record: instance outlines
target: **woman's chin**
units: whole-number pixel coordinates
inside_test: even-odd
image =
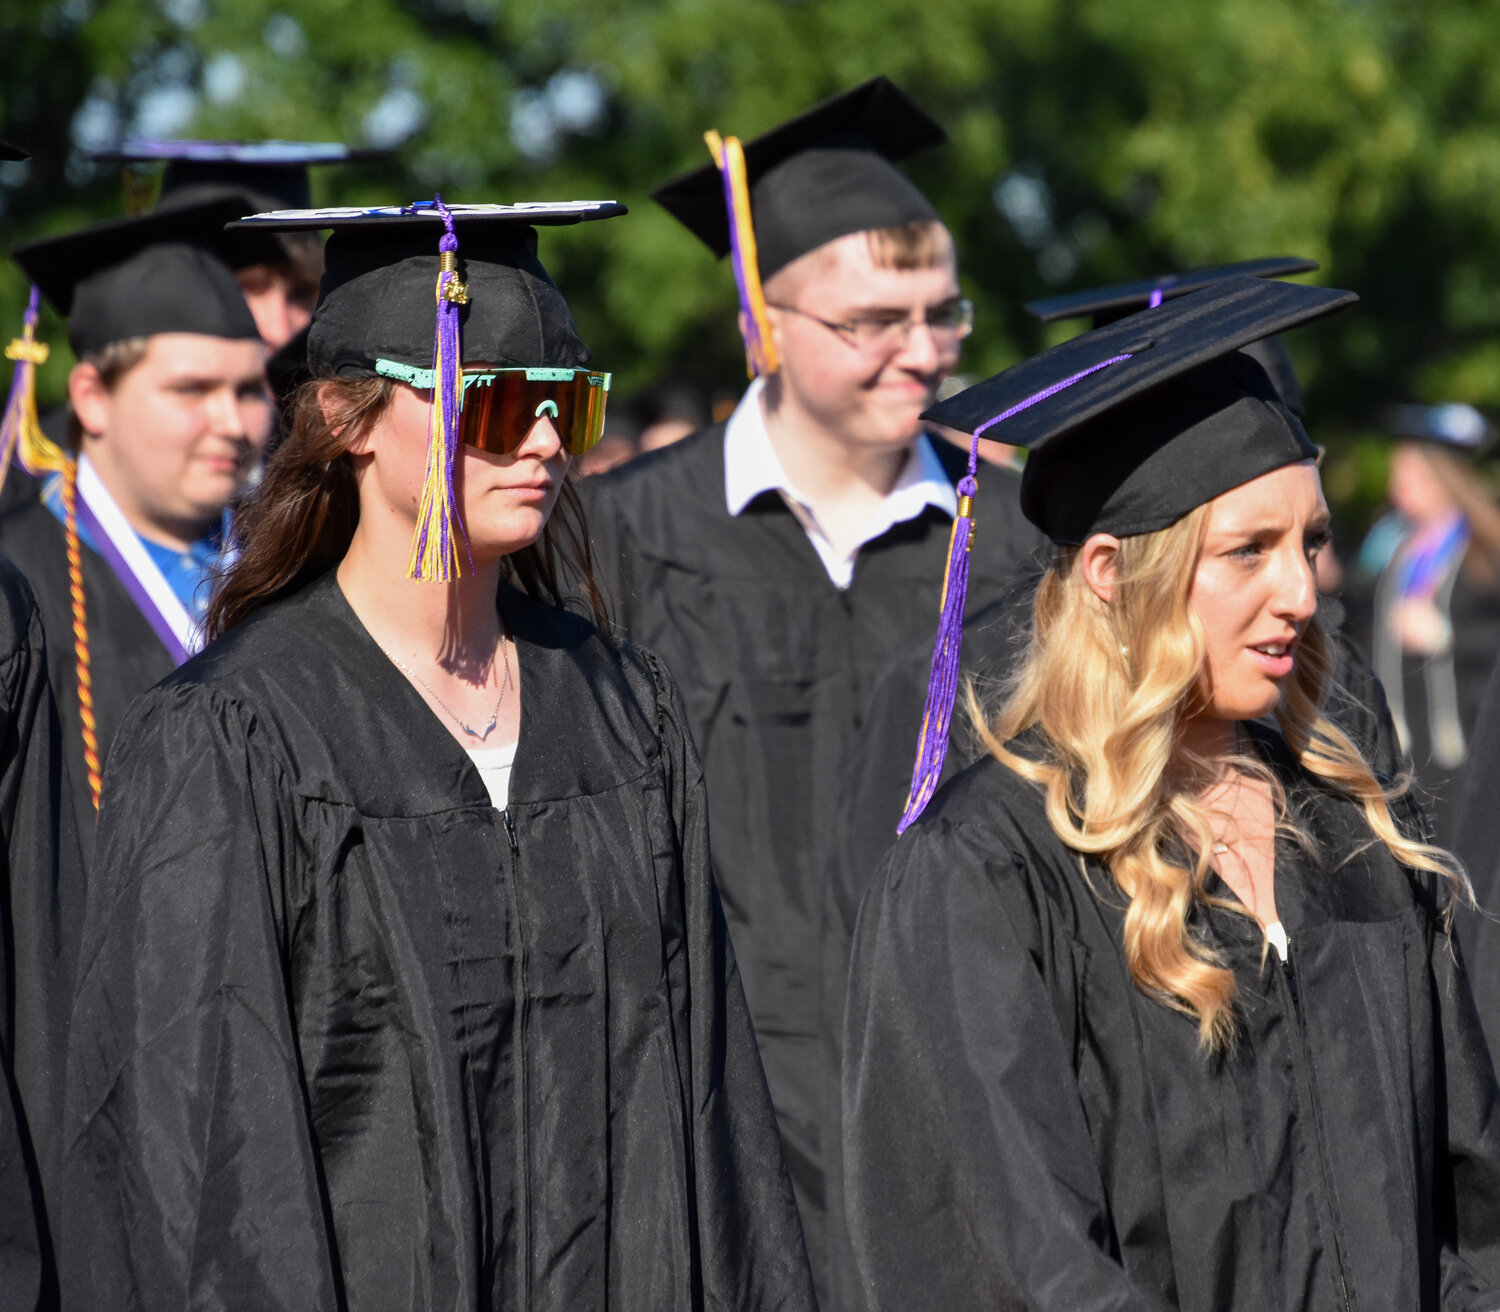
[[[504,523],[467,524],[469,550],[476,564],[484,564],[515,553],[533,545],[538,541],[546,524],[547,515],[535,510],[523,510],[506,515]]]

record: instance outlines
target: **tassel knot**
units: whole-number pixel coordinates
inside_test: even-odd
[[[18,460],[27,473],[38,475],[62,469],[68,462],[64,453],[43,434],[38,418],[35,395],[35,369],[49,358],[50,348],[35,338],[40,312],[40,288],[33,284],[23,320],[22,334],[7,345],[4,355],[15,363],[10,391],[0,423],[0,486],[14,460]]]

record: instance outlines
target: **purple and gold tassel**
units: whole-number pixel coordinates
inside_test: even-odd
[[[748,374],[751,378],[775,373],[779,366],[776,350],[772,340],[759,271],[757,246],[752,219],[744,153],[739,138],[721,136],[711,129],[704,137],[721,174],[731,247],[731,255],[739,303],[739,327],[745,344]]]
[[[468,288],[457,273],[458,243],[451,214],[438,195],[434,202],[446,229],[439,243],[440,263],[436,291],[436,331],[428,450],[424,488],[408,566],[409,577],[419,580],[449,582],[463,572],[457,555],[460,536],[473,568],[467,537],[458,509],[454,482],[462,383],[462,352],[459,317],[460,307],[468,302]]]
[[[947,755],[952,714],[959,680],[962,634],[970,568],[969,556],[974,533],[973,500],[976,494],[979,440],[987,430],[1108,366],[1132,357],[1128,352],[1100,362],[1029,397],[977,427],[973,432],[967,473],[957,486],[959,511],[952,528],[940,608],[940,616],[915,765],[907,802],[897,827],[898,837],[920,816],[938,787]]]
[[[61,468],[65,460],[61,451],[42,432],[38,418],[35,393],[37,367],[47,360],[50,348],[35,337],[40,311],[40,289],[33,284],[24,318],[22,334],[7,345],[4,356],[15,362],[11,387],[0,425],[0,486],[14,461],[18,461],[27,473],[39,475]]]

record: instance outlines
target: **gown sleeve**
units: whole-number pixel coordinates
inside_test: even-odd
[[[1434,1207],[1442,1283],[1442,1308],[1447,1312],[1491,1312],[1500,1307],[1500,1090],[1466,975],[1458,937],[1434,933],[1431,951],[1439,1084]]]
[[[287,982],[288,886],[296,855],[279,770],[252,718],[239,707],[191,685],[160,688],[134,704],[107,770],[69,1045],[65,1113],[65,1307],[166,1311],[191,1308],[333,1309],[341,1304],[298,1065]]]
[[[1029,896],[1027,870],[991,839],[938,816],[915,827],[889,854],[860,912],[851,963],[844,1047],[844,1150],[847,1217],[867,1303],[874,1310],[926,1307],[1074,1309],[1146,1312],[1150,1305],[1111,1253],[1111,1223],[1066,1040],[1041,970],[1044,960],[1063,973],[1073,968],[1069,946],[1049,948],[1041,901]]]
[[[678,690],[658,657],[642,653],[657,687],[658,729],[682,872],[690,980],[692,1121],[696,1205],[705,1307],[719,1309],[816,1309],[816,1302],[799,1219],[783,1159],[779,1134],[710,864],[706,797],[702,772]]]

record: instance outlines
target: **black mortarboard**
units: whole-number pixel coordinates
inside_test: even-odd
[[[200,197],[206,188],[238,191],[253,199],[252,209],[305,209],[311,206],[310,166],[364,162],[386,158],[390,152],[352,149],[342,144],[277,141],[215,141],[134,139],[128,139],[116,150],[94,154],[94,160],[130,164],[166,163],[159,195],[163,198],[190,187]]]
[[[1093,327],[1097,328],[1166,300],[1197,291],[1234,277],[1281,278],[1318,270],[1319,266],[1315,260],[1294,256],[1272,256],[1126,282],[1063,294],[1026,303],[1027,313],[1045,323],[1076,317],[1090,317]]]
[[[495,205],[444,205],[439,199],[403,207],[348,208],[275,212],[249,217],[229,226],[236,232],[298,232],[331,228],[321,289],[306,340],[307,377],[389,377],[433,393],[427,476],[411,557],[411,577],[447,582],[459,572],[456,529],[462,531],[453,484],[464,361],[504,368],[577,369],[590,359],[565,301],[538,258],[535,226],[572,224],[626,213],[624,206],[612,201]]]
[[[1221,494],[1290,463],[1317,458],[1317,449],[1276,391],[1265,371],[1242,347],[1337,311],[1358,300],[1354,293],[1243,276],[1220,281],[1061,343],[929,409],[922,418],[974,435],[985,434],[1030,450],[1022,476],[1022,513],[1056,543],[1075,546],[1099,531],[1123,537],[1161,530]],[[923,810],[940,778],[957,682],[977,452],[971,449],[969,475],[959,484],[960,498],[912,788],[897,832],[904,830]]]
[[[1460,402],[1435,405],[1406,404],[1387,407],[1381,414],[1380,421],[1382,427],[1393,436],[1411,440],[1426,441],[1451,448],[1473,452],[1482,447],[1492,435],[1494,430],[1484,415],[1472,406]]]
[[[891,163],[948,140],[945,130],[890,80],[879,75],[742,145],[761,279],[767,279],[793,260],[833,240],[851,233],[938,220],[931,202]],[[651,195],[721,258],[731,250],[730,226],[720,168],[710,163],[659,186]]]
[[[418,373],[431,371],[434,346],[435,285],[439,276],[439,242],[446,230],[440,212],[430,201],[407,207],[339,208],[259,214],[231,224],[230,232],[290,232],[332,229],[325,247],[326,270],[307,340],[308,369],[313,377],[377,375],[379,361]],[[625,207],[611,200],[555,204],[447,206],[457,239],[458,274],[468,288],[468,301],[458,309],[465,358],[501,366],[579,366],[589,358],[563,298],[537,257],[536,225],[555,226],[625,214]]]
[[[5,141],[0,141],[0,161],[25,161],[31,158],[30,153],[21,147]]]
[[[1163,529],[1197,506],[1282,464],[1314,456],[1316,450],[1261,368],[1241,347],[1340,310],[1357,299],[1354,293],[1241,276],[1164,303],[1062,343],[930,409],[923,417],[969,433],[991,428],[994,438],[1031,449],[1022,483],[1022,510],[1053,541],[1076,544],[1095,531],[1127,535]],[[1015,407],[1064,382],[1055,393],[1010,414]]]
[[[68,317],[68,339],[75,353],[82,358],[118,341],[166,332],[194,333],[234,339],[258,339],[255,322],[230,269],[212,248],[236,206],[222,199],[103,223],[17,248],[12,255],[59,313]]]
[[[1166,300],[1200,290],[1233,277],[1283,278],[1319,269],[1315,260],[1294,256],[1272,256],[1068,293],[1027,303],[1025,309],[1034,317],[1045,323],[1076,317],[1089,317],[1095,329]],[[1306,419],[1303,393],[1288,351],[1278,339],[1268,337],[1243,348],[1264,367],[1288,408],[1301,419]]]

